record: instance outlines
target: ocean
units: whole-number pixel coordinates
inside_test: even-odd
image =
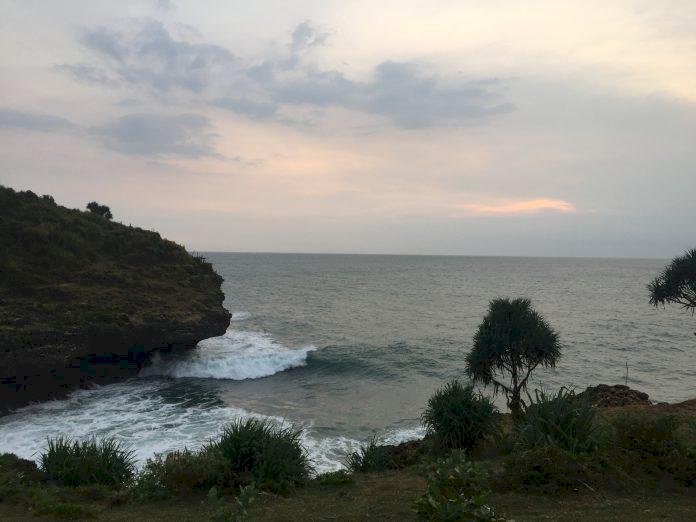
[[[304,428],[303,440],[317,472],[341,468],[346,454],[372,435],[390,444],[423,436],[419,420],[429,395],[448,378],[463,376],[464,357],[491,298],[526,296],[558,331],[564,349],[557,368],[538,370],[531,385],[552,390],[565,385],[579,390],[600,383],[628,385],[648,393],[654,401],[674,402],[696,397],[695,318],[677,307],[651,308],[646,287],[668,260],[277,254],[210,253],[205,255],[224,278],[225,306],[234,314],[226,335],[201,342],[198,348],[176,360],[157,361],[133,380],[72,393],[68,398],[30,406],[0,418],[0,451],[36,459],[48,436],[115,437],[132,448],[141,464],[154,454],[187,447],[193,450],[217,434],[225,423],[237,417],[258,417]]]

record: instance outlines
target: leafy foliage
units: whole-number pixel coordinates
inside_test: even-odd
[[[76,486],[94,484],[99,484],[115,487],[121,487],[125,485],[133,478],[135,471],[133,452],[123,447],[121,443],[113,439],[77,441],[62,437],[54,439],[49,439],[45,450],[40,457],[41,469],[52,479],[60,482],[67,486]]]
[[[497,516],[494,510],[487,503],[489,494],[488,487],[489,478],[486,469],[481,465],[467,460],[464,451],[455,451],[447,458],[436,461],[427,471],[427,488],[425,494],[416,501],[416,509],[420,518],[426,520],[457,521],[467,520],[488,521],[501,521],[505,519]]]
[[[236,487],[253,482],[261,489],[266,489],[277,492],[286,492],[296,485],[304,483],[309,476],[310,466],[306,452],[300,442],[301,431],[290,427],[280,427],[268,421],[252,419],[234,421],[224,428],[221,436],[202,450],[202,454],[207,454],[223,460],[227,476],[225,485]]]
[[[619,453],[618,458],[624,468],[634,475],[642,474],[660,478],[669,477],[684,486],[696,487],[696,448],[686,446],[678,436],[677,431],[683,421],[674,415],[647,415],[633,412],[620,415],[613,422],[616,429],[616,447]]]
[[[553,367],[560,356],[561,350],[558,335],[542,316],[533,309],[528,299],[520,298],[512,300],[499,298],[490,302],[488,311],[474,337],[474,346],[466,358],[466,372],[473,380],[488,385],[492,384],[496,393],[502,389],[506,397],[508,406],[515,416],[519,416],[525,404],[521,394],[526,388],[531,372],[539,366]],[[505,382],[505,376],[509,376],[509,380]]]
[[[543,446],[555,446],[572,454],[593,452],[609,441],[610,433],[606,424],[599,421],[597,417],[597,409],[585,398],[576,397],[574,393],[562,387],[555,395],[549,395],[542,391],[535,391],[536,400],[530,404],[514,428],[514,436],[516,444],[522,449],[527,450]]]
[[[648,287],[650,292],[650,302],[655,306],[668,303],[678,304],[692,311],[696,310],[696,249],[691,249],[681,256],[677,257],[664,269],[662,273],[651,282]]]
[[[88,211],[94,214],[102,217],[110,221],[113,217],[109,207],[105,205],[101,205],[95,201],[91,201],[93,202],[88,203],[86,207]]]
[[[499,431],[499,415],[497,409],[490,399],[475,391],[472,385],[464,385],[458,379],[453,379],[437,390],[429,400],[425,411],[422,416],[422,422],[430,433],[435,437],[436,444],[441,448],[470,450],[487,436],[496,435]]]
[[[557,494],[575,491],[591,491],[602,485],[615,481],[615,477],[621,474],[621,470],[613,466],[603,455],[597,454],[592,455],[580,453],[574,454],[558,446],[541,446],[513,453],[508,456],[505,461],[503,474],[500,478],[500,484],[503,489],[507,489],[544,494]]]
[[[395,464],[388,446],[379,445],[376,436],[373,436],[356,451],[350,453],[346,458],[346,463],[349,469],[354,472],[376,472],[394,468]]]
[[[135,496],[140,499],[157,499],[189,494],[195,491],[206,490],[217,485],[224,483],[225,471],[223,463],[220,459],[213,458],[212,454],[201,452],[195,452],[186,449],[175,451],[149,459],[139,475],[134,491]]]
[[[258,492],[254,484],[252,483],[240,488],[239,493],[235,496],[233,506],[228,505],[224,498],[219,495],[217,488],[213,487],[208,491],[208,501],[212,504],[217,507],[210,519],[213,522],[242,522],[248,520],[249,513],[248,512],[250,506],[257,496]]]
[[[149,460],[138,479],[136,493],[141,498],[164,498],[174,495],[182,495],[198,490],[208,491],[212,487],[230,490],[236,490],[254,482],[256,488],[285,494],[294,487],[305,482],[309,476],[310,468],[306,453],[299,440],[302,431],[291,428],[277,426],[267,421],[248,419],[234,421],[224,428],[220,437],[212,441],[197,452],[185,450],[157,456]]]

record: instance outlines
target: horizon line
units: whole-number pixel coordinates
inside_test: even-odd
[[[186,249],[192,253],[217,254],[250,254],[273,255],[313,255],[336,256],[407,257],[456,257],[479,258],[514,258],[537,259],[572,259],[637,260],[660,261],[669,261],[670,257],[638,257],[622,256],[618,257],[604,256],[538,255],[521,255],[467,254],[442,254],[424,253],[420,254],[410,253],[338,252],[332,252],[280,251],[243,251]]]

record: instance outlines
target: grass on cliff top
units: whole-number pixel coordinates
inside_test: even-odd
[[[57,205],[50,196],[40,197],[31,192],[18,192],[0,185],[0,287],[3,297],[0,301],[0,345],[7,350],[63,342],[67,339],[90,338],[94,328],[103,329],[107,334],[120,328],[176,321],[184,325],[200,320],[202,315],[216,309],[223,313],[221,305],[224,297],[220,289],[221,278],[203,258],[190,255],[182,246],[162,238],[158,233],[118,223],[86,211],[70,209]]]
[[[336,520],[349,521],[372,520],[416,520],[413,502],[425,490],[425,482],[415,468],[377,473],[356,475],[353,483],[337,486],[326,486],[313,481],[290,497],[280,497],[263,493],[252,504],[248,513],[249,521],[313,521]],[[491,503],[496,506],[498,512],[517,521],[545,520],[610,521],[693,520],[696,515],[696,500],[694,496],[659,494],[649,496],[611,495],[585,493],[559,497],[509,493],[492,495]],[[109,499],[87,500],[95,493],[86,491],[72,493],[76,498],[67,497],[47,508],[31,511],[16,505],[0,502],[0,520],[58,520],[62,519],[110,521],[150,520],[155,521],[191,521],[210,520],[217,509],[203,495],[148,503],[131,503],[112,505]]]

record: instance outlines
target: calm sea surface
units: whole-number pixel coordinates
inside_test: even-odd
[[[0,450],[34,458],[48,436],[115,436],[133,447],[141,461],[154,453],[185,447],[194,448],[218,432],[222,424],[238,416],[256,416],[305,426],[304,442],[319,472],[339,467],[346,452],[373,433],[392,443],[422,435],[418,418],[429,395],[448,378],[463,375],[465,353],[470,349],[473,335],[491,298],[526,296],[559,332],[564,347],[561,362],[555,369],[538,371],[534,385],[553,389],[563,385],[581,388],[600,383],[625,383],[628,363],[628,385],[647,392],[656,401],[679,401],[696,396],[696,318],[678,308],[654,309],[649,305],[646,286],[667,261],[642,260],[259,254],[214,253],[207,256],[225,280],[226,307],[235,314],[226,335],[205,341],[195,351],[176,361],[158,361],[135,380],[72,394],[68,399],[32,406],[0,419]]]

